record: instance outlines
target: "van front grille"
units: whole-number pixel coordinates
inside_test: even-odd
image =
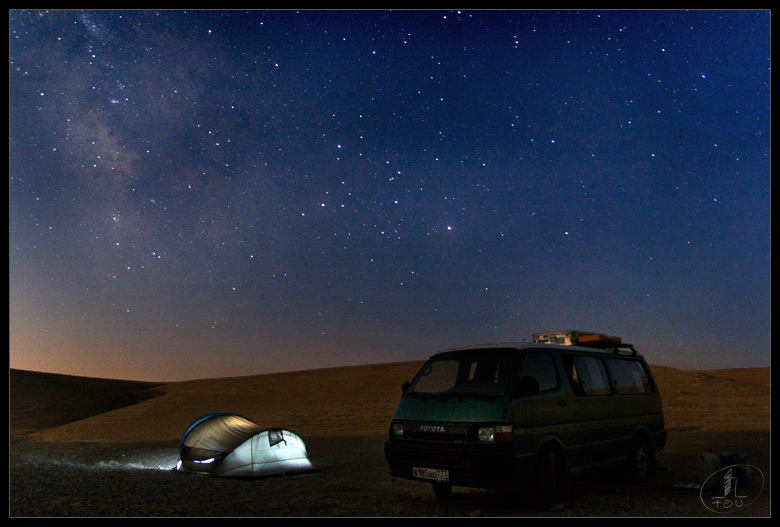
[[[409,421],[404,424],[404,431],[403,435],[404,439],[410,439],[424,441],[460,444],[467,443],[469,435],[469,425],[466,423],[430,422],[419,422]]]

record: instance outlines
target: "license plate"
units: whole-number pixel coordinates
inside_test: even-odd
[[[413,476],[416,478],[438,481],[449,481],[449,474],[448,470],[444,469],[435,469],[427,468],[413,467]]]

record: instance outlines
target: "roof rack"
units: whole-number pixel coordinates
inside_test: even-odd
[[[627,343],[623,343],[619,337],[612,337],[598,334],[600,335],[589,335],[579,337],[577,345],[587,347],[613,352],[614,354],[618,354],[623,350],[631,351],[631,355],[637,355],[637,351],[632,344]]]

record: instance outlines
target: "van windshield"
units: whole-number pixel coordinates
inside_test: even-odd
[[[505,394],[516,363],[516,357],[505,354],[480,352],[466,354],[448,355],[438,358],[434,358],[424,365],[411,384],[406,394],[439,395],[467,395],[500,396]]]

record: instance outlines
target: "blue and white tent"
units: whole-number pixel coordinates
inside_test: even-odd
[[[296,433],[283,428],[262,429],[241,415],[226,413],[212,413],[200,417],[190,424],[184,433],[180,442],[180,460],[177,465],[177,469],[186,472],[210,474],[214,476],[251,477],[309,472],[316,470],[308,458],[305,443]]]

